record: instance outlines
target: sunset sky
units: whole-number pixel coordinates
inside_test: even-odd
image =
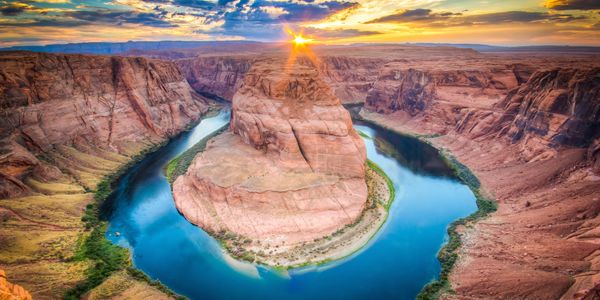
[[[498,45],[528,45],[537,44],[600,45],[600,0],[505,0],[501,1],[461,0],[274,0],[103,0],[82,1],[68,0],[38,0],[20,1],[0,0],[0,46],[103,41],[119,42],[133,40],[240,40],[281,41],[289,38],[283,29],[286,25],[326,43],[391,42],[478,43]]]

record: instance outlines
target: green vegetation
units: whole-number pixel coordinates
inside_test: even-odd
[[[372,138],[363,132],[359,130],[356,130],[361,137],[368,139],[372,139]]]
[[[440,277],[426,285],[421,291],[417,298],[421,300],[430,299],[438,299],[443,292],[453,293],[448,278],[452,269],[458,258],[458,254],[456,252],[462,244],[459,233],[456,230],[458,226],[468,226],[497,210],[497,203],[483,196],[480,187],[480,182],[470,169],[460,162],[454,157],[445,151],[441,151],[442,156],[455,173],[474,193],[478,210],[472,214],[464,218],[457,220],[450,225],[447,231],[449,239],[446,245],[442,248],[438,254],[438,259],[441,264],[441,270]]]
[[[230,123],[228,123],[206,137],[187,150],[183,153],[169,162],[165,168],[165,173],[167,178],[170,183],[174,182],[176,178],[184,174],[187,170],[191,164],[196,155],[201,152],[205,149],[208,141],[212,138],[226,131]]]
[[[176,299],[187,299],[184,297],[176,294],[165,286],[161,282],[157,280],[153,280],[149,277],[143,272],[133,267],[128,267],[127,270],[128,274],[137,280],[148,283],[151,286],[157,289],[163,293]]]
[[[468,185],[474,194],[478,210],[472,214],[464,218],[454,221],[447,230],[449,239],[446,245],[444,245],[438,254],[438,259],[441,264],[441,270],[439,279],[432,281],[423,288],[416,298],[422,300],[429,299],[438,299],[442,293],[453,293],[448,277],[458,258],[458,254],[456,252],[462,244],[460,236],[456,230],[458,226],[470,226],[475,222],[486,217],[491,213],[497,210],[497,203],[491,199],[486,198],[482,193],[480,180],[473,174],[471,170],[446,151],[441,150],[440,154],[446,163],[463,182]],[[429,139],[436,138],[442,135],[437,134],[427,135],[422,135],[399,132],[391,128],[376,123],[363,117],[356,113],[352,117],[380,128],[394,132],[403,135],[416,138],[428,144],[433,146]]]
[[[385,179],[387,185],[390,193],[388,201],[385,203],[385,207],[389,212],[389,209],[392,203],[395,198],[395,189],[392,181],[386,173],[381,168],[381,167],[374,162],[368,159],[367,162],[368,167],[370,168]]]
[[[89,236],[85,238],[79,251],[72,259],[76,261],[90,260],[94,261],[93,265],[86,270],[86,280],[67,292],[64,299],[79,299],[83,294],[102,283],[106,279],[114,272],[122,269],[130,264],[129,259],[129,254],[127,250],[113,244],[104,237],[106,226],[105,222],[100,222],[94,228]]]
[[[114,173],[106,176],[97,184],[93,202],[87,205],[81,220],[85,223],[85,227],[89,234],[83,236],[80,246],[76,253],[71,259],[73,261],[91,261],[92,263],[85,273],[87,279],[66,292],[63,299],[79,299],[83,295],[99,285],[113,274],[121,270],[127,269],[132,274],[131,268],[130,254],[127,249],[118,246],[106,239],[105,234],[108,223],[100,218],[100,207],[106,201],[113,191],[113,184],[129,169],[136,164],[149,153],[152,152],[166,144],[165,142],[145,150],[135,156],[127,163],[123,165]],[[153,286],[162,286],[160,283],[144,279]],[[168,290],[164,285],[160,290]],[[137,274],[136,278],[142,278]],[[168,295],[174,295],[170,291]]]

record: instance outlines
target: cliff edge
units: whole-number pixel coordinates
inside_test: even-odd
[[[288,246],[310,241],[328,235],[358,219],[365,207],[367,192],[365,180],[365,166],[366,152],[364,144],[352,127],[351,117],[313,67],[297,63],[287,65],[284,59],[275,61],[269,60],[255,62],[245,77],[242,85],[233,98],[230,131],[210,140],[204,153],[197,155],[186,174],[177,178],[173,186],[174,196],[177,207],[189,221],[212,233],[228,232],[267,244]]]

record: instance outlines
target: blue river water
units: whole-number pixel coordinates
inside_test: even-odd
[[[396,189],[396,196],[390,210],[388,219],[376,236],[360,251],[345,259],[321,266],[296,269],[283,273],[268,268],[234,260],[226,255],[216,241],[201,229],[191,224],[176,210],[169,185],[163,171],[165,165],[172,159],[229,121],[229,111],[224,110],[217,115],[205,119],[191,130],[180,135],[158,151],[149,155],[130,170],[120,180],[105,212],[109,221],[107,236],[111,241],[131,250],[134,265],[152,278],[157,279],[174,291],[191,299],[414,299],[424,285],[439,275],[440,265],[435,256],[447,238],[446,228],[453,221],[476,211],[475,197],[468,187],[455,178],[432,147],[412,138],[401,136],[367,124],[357,123],[354,127],[371,138],[364,138],[369,158],[381,166],[393,181]]]

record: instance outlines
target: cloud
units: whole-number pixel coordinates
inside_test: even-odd
[[[0,5],[0,13],[4,16],[16,16],[27,11],[30,11],[39,10],[39,9],[31,5],[24,3],[19,2],[16,2],[12,3],[8,3],[4,5]],[[0,0],[0,4],[2,3]]]
[[[422,9],[419,8],[411,10],[402,10],[397,12],[397,13],[380,18],[372,20],[366,23],[393,23],[421,21],[425,20],[444,19],[449,17],[462,15],[462,13],[443,12],[441,13],[432,13],[432,10],[428,9]]]
[[[368,21],[381,18],[400,11],[438,5],[447,0],[360,0],[344,9],[328,16],[326,19],[308,25],[311,27],[326,29],[340,29],[357,28],[367,23]]]
[[[45,3],[58,4],[71,3],[71,0],[27,0],[30,2]]]
[[[586,16],[576,16],[568,14],[551,14],[543,12],[512,11],[482,14],[468,15],[464,15],[460,13],[445,12],[439,13],[433,13],[428,9],[416,9],[414,10],[408,10],[400,11],[394,14],[366,22],[367,24],[376,23],[402,23],[421,22],[428,26],[462,26],[491,24],[514,23],[549,22],[563,23],[578,20],[586,19]]]
[[[309,28],[304,29],[303,34],[309,36],[317,38],[321,38],[332,39],[355,37],[373,35],[382,33],[377,31],[364,31],[355,29],[335,30],[328,30],[313,28]]]
[[[575,16],[568,14],[551,14],[543,12],[510,11],[506,12],[492,13],[487,14],[473,15],[463,17],[466,24],[491,23],[503,23],[520,22],[522,23],[544,21],[561,22],[569,22],[569,21],[585,19],[587,17],[579,16]]]
[[[438,41],[444,42],[461,39],[478,42],[508,43],[520,37],[523,44],[551,36],[553,41],[567,42],[569,37],[560,30],[578,33],[572,36],[585,36],[580,42],[598,44],[600,14],[580,11],[586,9],[597,9],[600,5],[600,0],[589,1],[581,0],[530,0],[508,1],[450,0],[95,0],[91,1],[75,0],[0,0],[0,44],[4,41],[16,44],[21,36],[24,42],[36,43],[43,40],[74,42],[80,41],[145,39],[154,40],[163,38],[192,40],[241,38],[265,41],[273,41],[290,39],[282,29],[284,24],[325,41],[353,42]],[[549,10],[540,7],[540,2],[544,3]],[[531,7],[539,7],[534,11],[525,11]],[[565,12],[566,9],[581,10]]]
[[[120,25],[127,24],[137,24],[155,27],[173,27],[177,26],[162,19],[158,14],[150,13],[143,13],[132,11],[97,10],[95,11],[79,11],[67,12],[63,15],[79,20],[86,21],[91,23],[114,24]]]
[[[25,27],[29,28],[40,27],[47,27],[68,28],[80,26],[84,25],[88,25],[89,23],[81,21],[60,19],[27,19],[29,20],[18,21],[16,20],[0,21],[0,27]]]
[[[26,7],[15,5],[14,5],[10,5],[1,6],[0,9],[0,13],[4,16],[15,16],[20,14],[25,11]]]
[[[290,13],[283,8],[275,6],[263,6],[259,8],[259,9],[268,14],[271,18],[275,19],[283,15],[288,14]]]
[[[595,10],[600,9],[600,0],[547,0],[544,6],[551,9],[560,10]]]
[[[215,8],[218,4],[210,1],[198,0],[174,0],[173,3],[175,5],[183,6],[187,7],[203,9],[207,10],[211,10]]]

